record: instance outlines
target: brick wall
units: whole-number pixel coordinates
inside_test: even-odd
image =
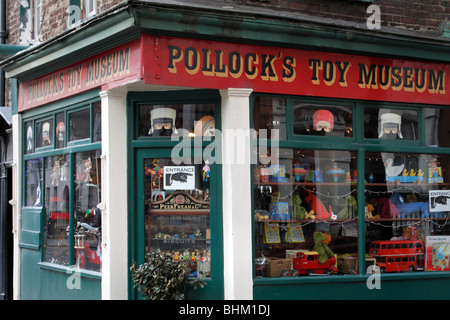
[[[39,41],[46,41],[63,32],[67,29],[69,14],[69,0],[42,0],[42,22],[41,31],[39,35]],[[7,43],[16,45],[20,43],[20,2],[23,1],[28,2],[31,10],[33,0],[7,0],[7,28],[9,33]],[[97,12],[101,13],[122,2],[127,0],[97,0]],[[81,0],[81,13],[84,9],[83,0]]]
[[[374,0],[371,2],[367,2],[356,0],[226,0],[223,2],[240,4],[242,5],[263,7],[279,11],[299,12],[299,14],[317,17],[324,17],[338,20],[365,23],[370,14],[366,14],[367,7],[372,4],[379,6],[381,13],[381,27],[390,27],[424,33],[439,33],[442,25],[447,17],[450,17],[450,0]]]
[[[445,19],[450,16],[450,0],[373,0],[372,4],[376,4],[381,9],[381,26],[426,33],[438,34]],[[235,3],[252,7],[263,7],[281,12],[286,11],[299,14],[351,22],[364,23],[369,15],[365,11],[371,3],[358,0],[222,0],[229,4]],[[67,29],[69,0],[43,0],[43,21],[41,33],[39,37],[39,41],[46,41]],[[19,15],[19,0],[7,0],[7,27],[9,31],[8,44],[19,44],[19,30],[20,26]],[[99,14],[126,0],[97,0],[97,7]],[[27,1],[31,4],[33,0],[20,0]],[[81,0],[83,10],[83,0]]]

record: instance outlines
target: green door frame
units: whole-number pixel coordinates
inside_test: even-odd
[[[129,228],[128,237],[128,263],[130,267],[134,260],[138,264],[144,263],[144,210],[143,206],[144,200],[144,158],[170,158],[172,150],[178,143],[166,138],[136,138],[136,128],[139,115],[134,106],[138,103],[201,103],[208,101],[216,104],[215,117],[216,128],[220,130],[220,97],[218,92],[214,90],[191,90],[187,91],[151,92],[144,93],[140,92],[128,93],[128,107],[127,114],[128,126],[127,130],[128,134],[128,221]],[[222,206],[222,167],[220,163],[210,163],[210,177],[212,182],[210,186],[210,197],[215,200],[210,203],[211,251],[211,278],[205,279],[207,286],[194,290],[188,285],[185,299],[192,300],[206,300],[210,299],[219,300],[224,299],[223,268],[223,229]],[[202,153],[208,148],[214,147],[220,150],[220,138],[209,142],[193,140],[191,142],[191,154],[196,156],[196,151]],[[133,286],[130,271],[128,290],[128,296],[130,300],[141,299],[140,295]]]

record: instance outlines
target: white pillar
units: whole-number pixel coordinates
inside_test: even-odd
[[[12,199],[8,202],[12,205],[13,223],[12,229],[13,235],[13,299],[18,301],[21,297],[20,288],[20,277],[21,263],[19,243],[20,241],[21,219],[21,215],[22,205],[21,201],[22,197],[22,187],[23,185],[21,180],[22,164],[22,119],[20,114],[16,114],[12,116],[13,140],[13,158],[14,160],[12,172]]]
[[[98,206],[102,211],[102,299],[107,300],[128,299],[128,241],[127,204],[127,153],[126,90],[121,88],[100,92],[102,107],[102,201]]]
[[[224,299],[229,300],[251,300],[253,296],[253,290],[252,267],[253,263],[251,229],[252,231],[251,196],[251,175],[250,120],[250,110],[249,97],[252,91],[251,89],[231,89],[220,91],[222,99],[221,110],[222,132],[222,158],[223,208],[223,239],[224,261]]]

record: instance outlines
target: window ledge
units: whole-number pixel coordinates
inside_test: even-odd
[[[102,274],[103,273],[94,271],[79,269],[78,267],[74,266],[64,266],[46,262],[41,262],[37,264],[40,268],[53,271],[65,273],[69,275],[73,275],[75,271],[79,273],[81,277],[95,279],[101,280],[102,278]]]

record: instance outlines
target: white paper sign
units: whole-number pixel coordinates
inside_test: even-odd
[[[164,169],[163,182],[164,180],[164,190],[191,190],[195,189],[195,166],[165,166]]]
[[[429,206],[430,212],[437,212],[450,211],[450,190],[430,190],[429,193]]]

